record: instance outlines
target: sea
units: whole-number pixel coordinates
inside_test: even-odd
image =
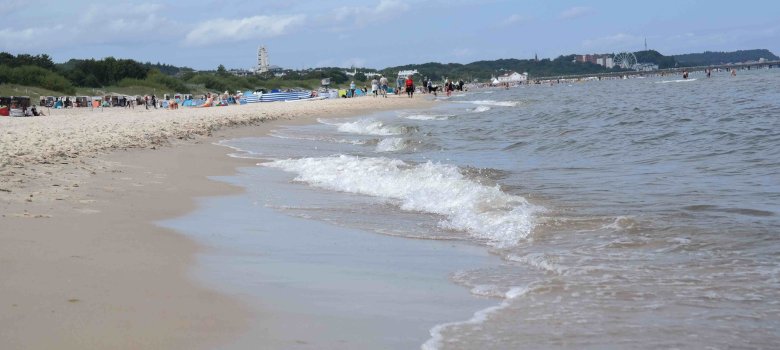
[[[448,96],[414,95],[438,101],[433,109],[381,112],[350,118],[321,118],[315,125],[279,126],[270,135],[222,141],[236,157],[257,159],[257,165],[231,181],[257,190],[230,207],[256,207],[286,217],[335,228],[322,241],[339,245],[340,265],[375,265],[388,276],[385,289],[392,295],[439,288],[458,298],[394,299],[390,306],[365,303],[357,312],[341,305],[341,314],[399,308],[398,324],[419,320],[417,326],[387,332],[410,341],[384,344],[389,348],[454,349],[675,349],[776,348],[780,342],[780,69],[739,71],[736,77],[716,71],[711,78],[696,73],[686,80],[673,76],[532,85],[503,89],[473,89]],[[354,293],[357,282],[321,281],[328,274],[298,271],[312,280],[330,293],[371,294],[369,290]],[[394,263],[350,243],[370,235],[384,238],[375,248],[392,247]],[[232,289],[239,294],[257,293],[264,301],[296,289],[289,283],[285,292],[263,294],[263,283],[239,284]],[[275,250],[294,249],[309,239],[301,238]],[[432,287],[420,281],[439,278],[445,286]],[[230,240],[250,241],[251,229]],[[404,275],[428,273],[411,282]],[[437,256],[430,251],[456,250]],[[344,257],[345,252],[359,254],[360,258]],[[327,259],[315,263],[327,267]]]

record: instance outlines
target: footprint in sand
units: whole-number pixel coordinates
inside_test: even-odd
[[[28,218],[35,218],[33,219],[42,218],[49,218],[53,217],[51,215],[41,214],[36,214],[28,213],[24,212],[26,213],[13,213],[9,215],[13,217]]]

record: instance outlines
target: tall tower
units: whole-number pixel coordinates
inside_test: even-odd
[[[644,48],[646,52],[648,50],[647,45],[647,41],[645,37],[644,42]]]
[[[269,71],[270,64],[268,58],[267,50],[264,46],[260,46],[258,49],[258,59],[257,72],[260,73],[264,73]]]

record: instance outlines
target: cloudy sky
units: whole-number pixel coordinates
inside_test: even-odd
[[[191,0],[185,1],[151,0],[140,2],[79,0],[55,1],[25,0],[0,0],[3,19],[0,23],[0,50],[14,53],[49,54],[57,63],[73,58],[99,58],[110,56],[207,69],[223,64],[229,68],[252,68],[255,64],[258,45],[267,46],[272,64],[294,69],[324,66],[362,66],[375,68],[432,61],[466,63],[484,59],[550,57],[572,53],[603,53],[643,49],[645,37],[649,47],[665,54],[764,48],[780,55],[780,0],[756,0],[745,3],[730,1],[655,0],[651,1],[491,0],[372,0],[350,1],[256,0]]]

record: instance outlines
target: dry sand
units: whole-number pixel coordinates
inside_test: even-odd
[[[229,341],[245,330],[248,312],[240,302],[199,285],[188,277],[200,247],[185,237],[154,225],[153,221],[180,215],[194,208],[194,197],[232,193],[240,189],[206,179],[210,175],[232,174],[236,167],[254,162],[226,157],[227,149],[211,144],[219,139],[266,134],[279,118],[288,123],[307,123],[319,117],[347,116],[381,110],[430,107],[433,103],[422,98],[365,98],[175,110],[107,109],[58,110],[43,118],[0,118],[0,324],[0,349],[173,349],[212,348]]]

